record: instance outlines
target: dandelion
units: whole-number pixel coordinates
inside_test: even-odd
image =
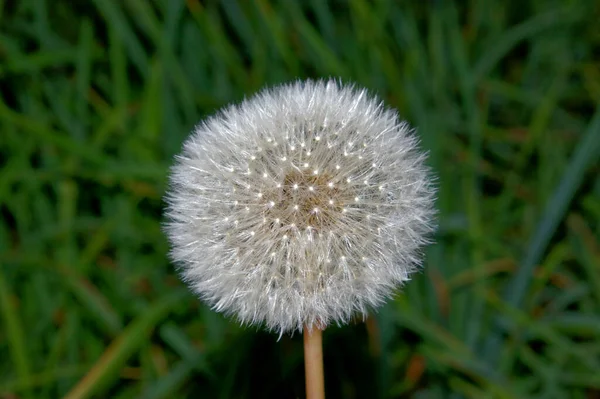
[[[324,328],[331,323],[345,323],[354,315],[366,315],[369,310],[382,304],[421,265],[421,251],[432,229],[434,191],[424,153],[419,150],[418,141],[408,124],[400,120],[397,114],[365,91],[330,80],[298,82],[263,91],[238,105],[230,106],[199,124],[187,141],[171,172],[166,229],[172,245],[171,257],[179,266],[182,277],[192,290],[216,310],[232,315],[245,324],[260,324],[280,333]]]

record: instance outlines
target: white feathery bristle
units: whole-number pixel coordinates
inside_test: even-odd
[[[413,131],[397,114],[365,91],[330,80],[298,82],[263,91],[238,105],[230,106],[199,124],[187,140],[170,176],[166,229],[172,245],[171,257],[179,266],[183,279],[200,297],[218,311],[233,315],[245,324],[261,324],[280,333],[302,330],[303,326],[323,328],[331,322],[343,323],[356,314],[365,314],[389,297],[421,264],[421,250],[433,228],[434,189],[430,173]]]

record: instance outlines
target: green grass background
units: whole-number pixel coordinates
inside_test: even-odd
[[[167,258],[168,246],[161,228],[164,189],[169,166],[192,126],[224,105],[254,93],[262,87],[301,78],[334,76],[372,89],[416,127],[439,179],[439,228],[423,269],[396,298],[367,320],[325,331],[326,390],[329,398],[600,398],[600,4],[593,0],[352,1],[44,0],[0,1],[0,398],[303,398],[302,336],[278,337],[256,328],[242,328],[210,310],[187,292]]]

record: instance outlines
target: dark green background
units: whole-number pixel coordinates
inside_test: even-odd
[[[279,338],[256,328],[243,328],[206,308],[183,287],[167,258],[168,245],[161,229],[164,189],[169,166],[191,128],[205,116],[266,86],[305,77],[340,77],[371,89],[416,127],[439,179],[439,229],[427,253],[425,268],[397,297],[367,321],[325,331],[326,386],[329,398],[600,398],[600,167],[600,4],[595,0],[547,1],[323,1],[73,0],[3,0],[0,7],[0,398],[193,398],[300,398],[304,396],[301,336]]]

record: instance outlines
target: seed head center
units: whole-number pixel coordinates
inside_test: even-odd
[[[283,225],[294,226],[299,229],[310,229],[318,232],[330,228],[337,223],[343,212],[344,204],[351,202],[354,196],[345,181],[338,183],[332,180],[332,176],[326,173],[314,173],[314,171],[294,171],[286,173],[280,186],[266,193],[265,197],[270,206],[266,207],[267,217],[272,220],[276,220]]]

